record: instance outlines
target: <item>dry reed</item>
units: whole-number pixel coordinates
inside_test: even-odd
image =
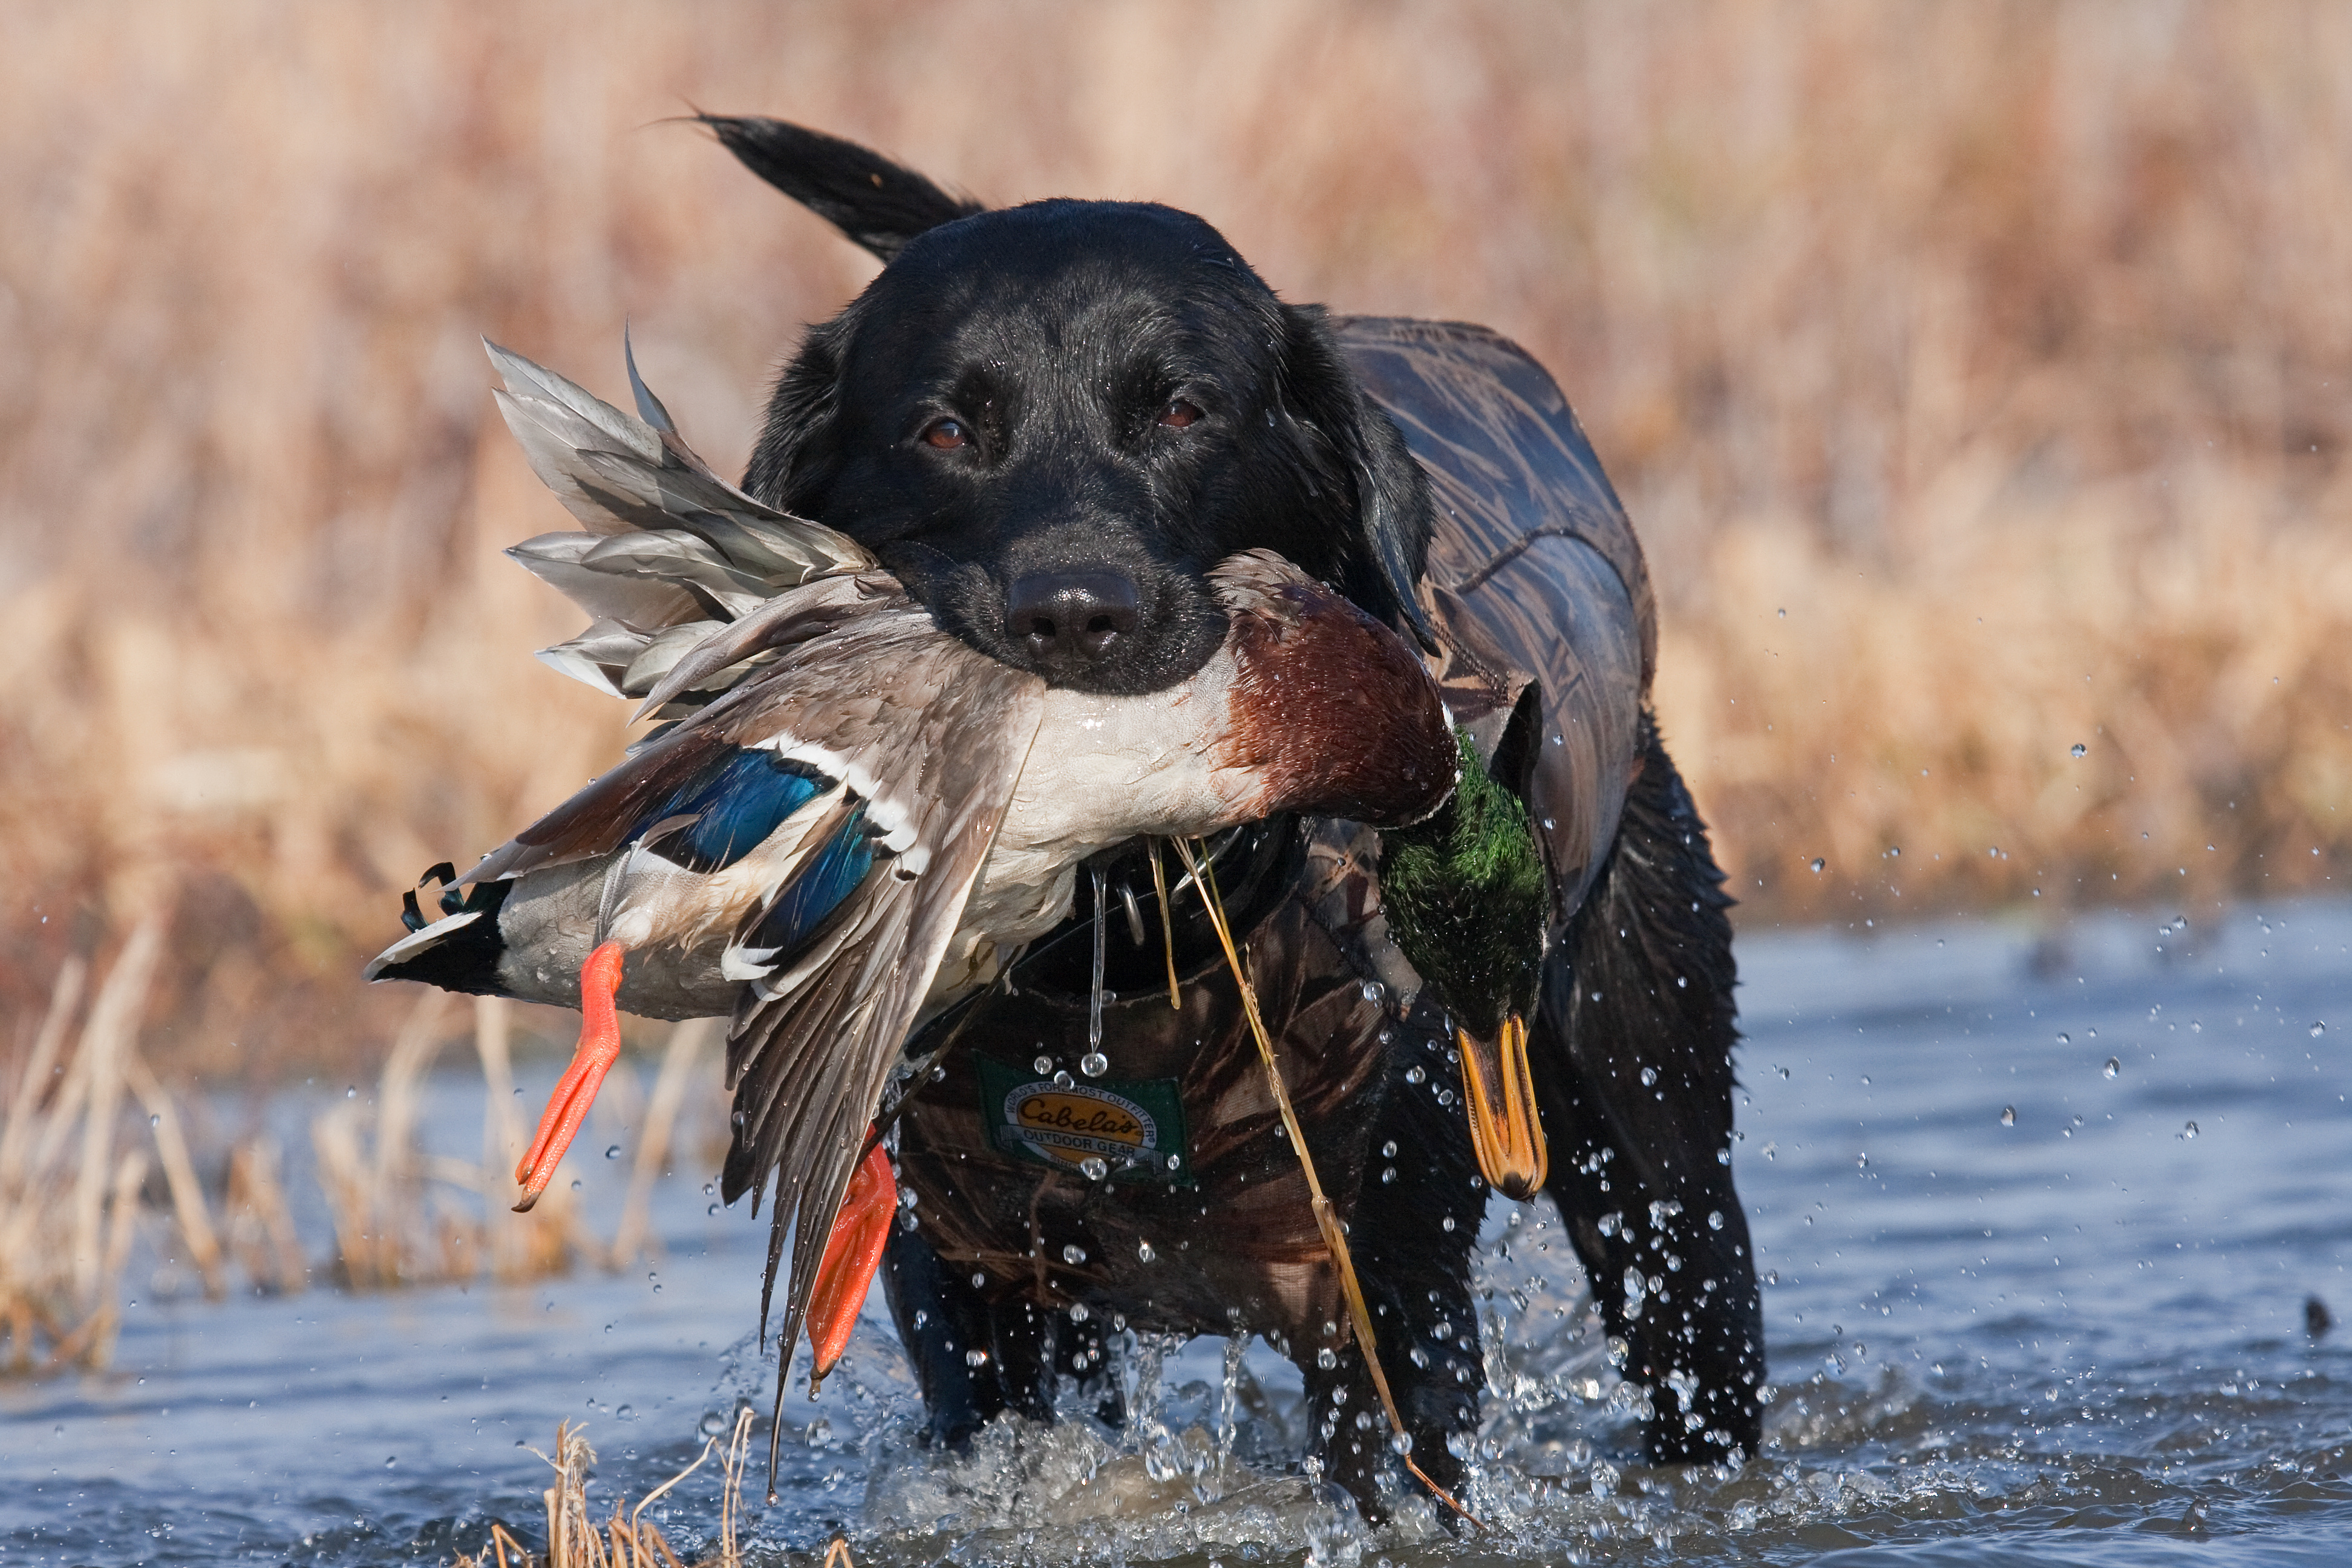
[[[348,1097],[312,1120],[312,1142],[335,1230],[337,1272],[351,1289],[368,1289],[473,1279],[485,1270],[500,1282],[526,1281],[568,1271],[575,1256],[599,1256],[570,1192],[551,1192],[529,1219],[507,1212],[511,1167],[520,1147],[507,1058],[506,1005],[493,999],[480,999],[474,1009],[475,1038],[487,1088],[482,1163],[420,1153],[415,1144],[425,1079],[444,1044],[451,997],[419,987],[415,1001],[388,1055],[372,1103]],[[475,1194],[477,1203],[451,1203],[443,1188]]]
[[[16,1374],[109,1364],[120,1329],[121,1281],[136,1235],[149,1155],[143,1148],[116,1149],[122,1091],[127,1086],[148,1110],[182,1241],[208,1293],[218,1298],[226,1289],[218,1239],[180,1131],[176,1108],[138,1054],[136,1034],[162,944],[164,914],[152,911],[133,932],[100,984],[70,1055],[64,1045],[80,1003],[86,971],[78,960],[63,965],[0,1122],[0,1369]]]
[[[456,1568],[684,1568],[656,1523],[644,1518],[645,1511],[717,1455],[722,1466],[719,1525],[714,1548],[696,1562],[696,1568],[743,1568],[743,1486],[748,1470],[753,1411],[743,1406],[727,1441],[710,1437],[694,1461],[633,1504],[616,1496],[610,1520],[601,1527],[593,1521],[587,1493],[597,1456],[585,1438],[583,1426],[560,1422],[553,1456],[540,1455],[555,1473],[552,1484],[543,1491],[549,1546],[543,1556],[530,1553],[500,1524],[493,1523],[490,1536],[478,1554],[458,1554]],[[845,1540],[831,1542],[824,1558],[824,1568],[855,1568]]]
[[[473,1037],[485,1089],[481,1163],[423,1153],[416,1148],[425,1078],[445,1045],[451,999],[440,992],[416,987],[416,999],[388,1055],[373,1101],[348,1097],[312,1120],[312,1142],[336,1235],[336,1271],[345,1285],[364,1290],[487,1277],[508,1284],[566,1273],[577,1259],[623,1268],[655,1246],[649,1217],[653,1184],[669,1162],[682,1112],[718,1033],[718,1020],[693,1020],[671,1027],[652,1096],[628,1119],[637,1129],[635,1155],[613,1243],[602,1245],[589,1229],[575,1194],[559,1183],[527,1215],[512,1213],[513,1169],[528,1141],[516,1104],[510,1054],[509,1004],[495,998],[473,999]],[[600,1112],[616,1108],[635,1089],[635,1077],[625,1068],[610,1078]],[[472,1200],[447,1201],[451,1191],[473,1194]]]
[[[34,978],[134,919],[146,867],[178,868],[184,914],[162,961],[153,1061],[175,1070],[264,1072],[356,1050],[397,999],[358,991],[355,964],[392,935],[394,893],[426,863],[483,850],[609,762],[623,731],[615,708],[530,663],[528,650],[572,630],[568,611],[496,551],[563,521],[495,429],[475,336],[495,335],[611,393],[625,316],[650,375],[707,452],[740,458],[772,366],[802,323],[834,310],[871,267],[688,130],[653,123],[688,103],[784,113],[870,140],[998,201],[1063,193],[1160,198],[1206,214],[1292,299],[1492,321],[1556,369],[1643,528],[1667,612],[1663,714],[1756,917],[2030,898],[2207,896],[2321,885],[2352,853],[2352,741],[2340,648],[2352,622],[2352,12],[2321,0],[1718,4],[1340,3],[751,5],[309,7],[246,0],[195,11],[160,4],[19,6],[0,69],[0,877],[37,892],[0,915],[0,1005],[34,1007]],[[110,1171],[87,1172],[82,1218],[96,1224]]]

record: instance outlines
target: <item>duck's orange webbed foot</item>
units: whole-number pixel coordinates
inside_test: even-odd
[[[581,970],[582,1032],[573,1058],[552,1093],[530,1146],[516,1169],[516,1179],[524,1190],[513,1211],[528,1213],[538,1201],[586,1116],[604,1079],[619,1056],[619,1028],[614,996],[621,984],[625,949],[617,942],[604,942],[591,952]]]
[[[877,1142],[857,1167],[827,1242],[812,1294],[807,1331],[814,1356],[811,1376],[812,1397],[845,1352],[887,1243],[897,1202],[895,1173],[887,1152]]]

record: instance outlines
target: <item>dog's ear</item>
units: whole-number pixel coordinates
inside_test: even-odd
[[[779,378],[742,483],[744,490],[772,507],[802,516],[820,519],[842,461],[842,447],[837,426],[845,352],[861,312],[855,302],[832,320],[811,328]]]
[[[766,117],[697,116],[749,169],[841,230],[847,237],[887,263],[910,240],[926,230],[986,210],[984,204],[950,193],[928,179],[855,142]]]
[[[1282,395],[1293,413],[1321,437],[1357,514],[1342,547],[1340,589],[1360,607],[1385,622],[1403,624],[1430,653],[1437,652],[1436,639],[1419,605],[1414,588],[1425,568],[1434,508],[1425,476],[1411,455],[1403,437],[1386,413],[1367,398],[1339,347],[1325,311],[1318,306],[1283,305],[1286,323]]]

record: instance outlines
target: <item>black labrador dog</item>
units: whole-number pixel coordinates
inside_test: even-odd
[[[1487,711],[1481,751],[1542,821],[1555,911],[1530,1050],[1555,1201],[1591,1280],[1622,1366],[1647,1394],[1646,1456],[1660,1463],[1718,1458],[1758,1440],[1764,1359],[1753,1258],[1729,1169],[1733,966],[1720,872],[1645,704],[1655,625],[1638,544],[1568,407],[1534,362],[1480,329],[1341,319],[1280,300],[1207,222],[1156,205],[1057,200],[990,211],[853,143],[770,120],[704,121],[747,165],[887,263],[853,304],[810,331],[782,374],[744,484],[757,497],[861,540],[948,628],[994,658],[1067,686],[1123,694],[1165,688],[1201,666],[1223,632],[1204,571],[1237,550],[1272,548],[1428,647],[1461,717]],[[909,1041],[910,1058],[952,1044],[897,1122],[897,1157],[915,1223],[893,1234],[885,1281],[939,1441],[953,1444],[1006,1408],[1049,1418],[1059,1381],[1098,1382],[1115,1329],[1264,1335],[1301,1366],[1327,1471],[1378,1513],[1392,1443],[1286,1145],[1277,1134],[1210,926],[1181,900],[1169,911],[1186,1005],[1170,1008],[1144,847],[1112,855],[1066,927],[1033,946],[995,991]],[[1390,1392],[1424,1475],[1458,1488],[1484,1378],[1469,1272],[1485,1193],[1433,1008],[1406,1000],[1377,917],[1377,836],[1345,823],[1278,821],[1243,830],[1220,847],[1219,879],[1280,1042],[1324,1184],[1347,1218]],[[1120,1079],[1055,1080],[1136,1114],[1172,1154],[1160,1181],[1084,1181],[1006,1124],[1004,1089],[1086,1052],[1097,914],[1115,916],[1104,1046]]]

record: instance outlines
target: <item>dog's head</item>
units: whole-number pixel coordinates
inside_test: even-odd
[[[1431,515],[1425,482],[1392,424],[1361,395],[1318,309],[1284,304],[1205,221],[1158,205],[1059,200],[986,211],[856,145],[768,120],[707,121],[747,164],[884,258],[886,268],[847,310],[810,331],[779,382],[745,484],[760,499],[841,530],[867,545],[944,626],[989,655],[1062,685],[1110,693],[1149,692],[1184,679],[1206,660],[1226,631],[1205,572],[1237,550],[1270,548],[1338,587],[1375,616],[1417,625],[1410,587],[1423,564]]]

